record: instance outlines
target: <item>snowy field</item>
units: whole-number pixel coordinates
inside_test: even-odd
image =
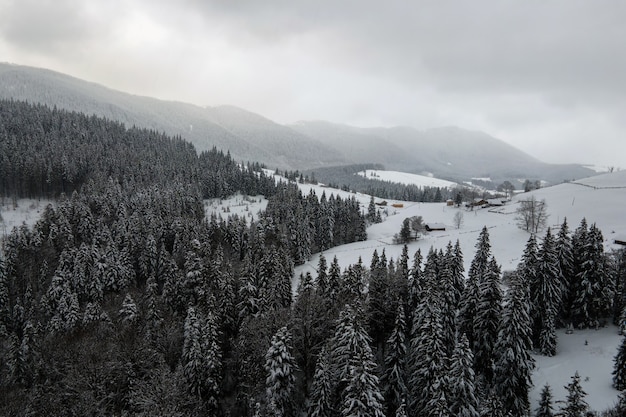
[[[408,185],[415,185],[419,187],[430,187],[451,188],[457,186],[458,184],[448,181],[428,176],[395,171],[375,170],[366,170],[358,173],[358,175],[371,179],[375,179]]]
[[[245,196],[239,193],[227,199],[209,199],[204,201],[204,210],[207,218],[213,215],[226,219],[230,216],[235,214],[242,218],[245,218],[248,224],[253,220],[258,219],[260,212],[266,209],[268,201],[264,196]]]
[[[4,199],[0,201],[0,238],[5,236],[11,232],[14,227],[19,227],[24,223],[30,227],[32,227],[39,219],[41,214],[47,205],[51,203],[49,200],[25,199],[18,199],[16,206],[11,199]]]

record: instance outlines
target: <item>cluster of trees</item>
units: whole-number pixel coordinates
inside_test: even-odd
[[[264,176],[258,165],[238,166],[228,155],[216,150],[196,155],[193,148],[181,141],[147,131],[131,129],[100,119],[14,102],[2,102],[2,126],[14,125],[0,136],[2,155],[15,155],[20,164],[2,159],[0,166],[5,182],[2,197],[58,197],[57,204],[48,206],[33,229],[24,226],[14,229],[3,242],[0,272],[0,415],[29,415],[47,413],[58,415],[130,414],[151,415],[247,414],[265,379],[264,358],[274,331],[287,323],[293,299],[292,283],[294,262],[302,262],[295,252],[317,250],[315,222],[336,225],[324,247],[365,238],[365,221],[355,201],[312,196],[304,197],[293,187]],[[270,196],[269,210],[254,222],[237,216],[205,218],[202,198],[225,196],[236,191]],[[54,181],[37,183],[28,173],[39,164],[47,166]],[[293,238],[294,230],[302,229],[298,223],[287,224],[290,219],[311,223],[311,235],[301,242]],[[55,152],[44,151],[54,143],[71,153],[66,165],[55,165]],[[70,166],[85,167],[70,183],[60,170]],[[55,122],[38,134],[29,135],[39,120]],[[100,126],[106,145],[96,149],[98,139],[91,127]]]
[[[36,196],[63,193],[55,206],[48,206],[35,226],[15,228],[3,243],[0,275],[0,415],[186,415],[291,416],[303,413],[313,416],[525,416],[530,412],[528,393],[533,365],[531,350],[554,354],[554,325],[596,326],[612,314],[619,319],[626,303],[626,262],[605,256],[600,231],[584,222],[570,235],[565,222],[556,239],[548,231],[540,246],[531,236],[518,271],[507,281],[508,290],[503,292],[501,271],[491,252],[487,227],[482,230],[466,280],[460,244],[449,243],[445,250],[431,250],[423,260],[420,250],[410,257],[406,245],[397,261],[375,251],[368,269],[360,262],[341,270],[336,257],[330,263],[321,255],[316,273],[301,276],[294,300],[292,286],[293,268],[313,252],[364,238],[366,220],[354,199],[301,194],[294,184],[276,183],[253,165],[242,167],[217,150],[194,156],[183,143],[163,136],[163,150],[156,146],[138,163],[113,161],[125,157],[115,144],[116,134],[111,133],[111,144],[90,155],[86,171],[73,183],[54,182],[25,186],[16,179],[34,166],[24,153],[24,165],[0,165],[1,171],[12,173],[3,192]],[[270,197],[267,210],[254,222],[237,216],[205,218],[202,197],[220,197],[237,190]],[[96,138],[76,133],[85,127],[80,120],[107,127],[106,121],[8,101],[2,105],[33,113],[57,118],[59,127],[74,123],[77,131],[57,138],[77,155],[94,149],[80,145]],[[21,134],[18,128],[0,138],[1,146],[28,140],[34,156],[54,136]],[[145,141],[157,134],[112,126],[123,139]],[[51,178],[63,178],[53,163]]]
[[[0,100],[0,196],[19,198],[58,197],[63,193],[69,195],[91,180],[113,178],[132,187],[163,186],[175,183],[184,185],[192,184],[204,198],[226,197],[238,191],[250,194],[262,194],[268,197],[272,195],[275,187],[274,180],[263,173],[258,164],[239,166],[232,161],[229,155],[215,149],[204,152],[198,156],[193,146],[180,138],[172,138],[154,131],[135,128],[128,129],[122,124],[93,116],[10,100]]]

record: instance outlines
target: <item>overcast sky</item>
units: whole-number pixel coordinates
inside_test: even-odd
[[[487,132],[547,162],[575,162],[626,167],[626,1],[618,0],[498,0],[486,1],[332,0],[177,0],[0,0],[0,61],[48,68],[131,93],[212,106],[224,104],[239,106],[282,123],[318,119],[361,126],[409,125],[420,129],[450,125]]]

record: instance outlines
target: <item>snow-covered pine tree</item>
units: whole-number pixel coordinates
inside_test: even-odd
[[[432,294],[425,301],[413,324],[413,333],[409,348],[408,378],[409,396],[411,400],[410,409],[414,415],[425,415],[427,411],[427,405],[431,400],[440,398],[441,394],[440,390],[447,389],[442,382],[447,372],[448,366],[447,346],[444,345],[444,340],[439,294]]]
[[[127,293],[124,299],[121,307],[118,314],[123,324],[130,324],[135,323],[138,319],[139,312],[137,306],[129,292]]]
[[[535,417],[554,417],[554,409],[552,401],[552,392],[550,387],[547,383],[542,389],[539,400],[538,407],[535,411]]]
[[[220,398],[220,387],[222,363],[222,357],[221,350],[218,344],[219,340],[219,334],[217,324],[212,313],[205,315],[191,305],[188,309],[184,325],[184,343],[181,361],[186,379],[191,393],[204,401],[211,410],[216,408]]]
[[[614,368],[612,373],[613,377],[613,385],[617,390],[621,391],[626,390],[626,336],[622,337],[622,341],[617,353],[614,359]]]
[[[473,330],[475,339],[474,341],[475,369],[476,373],[484,377],[486,384],[491,384],[493,376],[493,368],[496,357],[495,345],[498,339],[498,332],[500,328],[500,322],[502,315],[502,296],[500,270],[494,258],[491,258],[487,269],[480,285],[480,297],[477,306],[477,312]]]
[[[556,243],[551,233],[550,228],[548,228],[542,244],[538,254],[538,264],[536,280],[531,286],[531,306],[533,324],[534,338],[538,341],[538,345],[540,353],[547,356],[552,356],[556,354],[557,341],[556,334],[556,323],[561,304],[561,284],[559,276],[559,261],[557,257]]]
[[[580,385],[580,377],[578,371],[576,371],[574,376],[571,377],[572,381],[567,385],[565,387],[567,391],[567,397],[565,401],[560,401],[562,404],[559,415],[563,417],[584,417],[589,407],[587,402],[583,399],[587,395]]]
[[[329,362],[329,354],[324,346],[318,356],[310,397],[308,412],[308,417],[332,417],[337,414],[333,408],[333,399],[335,383],[331,365]]]
[[[481,295],[480,287],[486,272],[489,267],[489,259],[491,255],[489,236],[488,229],[484,226],[475,245],[476,251],[468,272],[468,279],[461,297],[460,308],[458,319],[458,327],[460,332],[465,334],[473,348],[476,342],[475,327],[475,322]]]
[[[344,390],[343,395],[341,414],[342,417],[384,417],[383,397],[380,391],[378,379],[375,374],[376,365],[371,350],[369,348],[359,351],[351,360],[347,384]]]
[[[534,367],[534,360],[530,353],[531,346],[532,348],[530,319],[528,314],[529,308],[527,294],[523,285],[519,283],[513,285],[509,290],[506,296],[503,314],[494,351],[495,357],[493,388],[502,402],[504,408],[515,416],[527,416],[530,410],[529,393],[532,382],[531,374]]]
[[[569,228],[566,217],[560,228],[557,236],[556,245],[557,257],[559,260],[559,277],[561,285],[561,306],[559,311],[560,323],[562,325],[569,324],[571,316],[571,307],[572,299],[571,288],[575,273],[575,265],[573,255],[572,239],[569,232]]]
[[[451,359],[449,375],[448,381],[451,391],[449,398],[450,410],[453,416],[462,417],[479,417],[479,405],[478,396],[476,392],[475,377],[473,366],[474,357],[469,345],[469,341],[465,335],[461,334],[456,343],[454,351]]]
[[[267,374],[266,381],[266,396],[268,415],[278,417],[285,417],[293,415],[293,393],[295,382],[295,375],[296,367],[295,360],[290,351],[291,335],[289,331],[286,327],[281,327],[273,337],[269,348],[266,355],[265,369]]]
[[[404,309],[401,303],[397,310],[395,325],[393,330],[387,341],[384,372],[381,382],[381,386],[386,402],[387,415],[392,415],[400,406],[406,402],[407,397],[406,374],[406,356],[407,352],[406,339],[406,326]]]

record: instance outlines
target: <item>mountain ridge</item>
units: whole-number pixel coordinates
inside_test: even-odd
[[[485,133],[470,131],[457,127],[446,127],[424,130],[403,126],[362,128],[320,121],[279,124],[263,116],[235,106],[226,105],[202,107],[178,101],[169,101],[121,92],[102,85],[46,69],[0,63],[0,97],[28,101],[104,117],[121,122],[129,127],[134,125],[185,138],[193,144],[199,152],[215,147],[230,152],[235,160],[261,162],[272,168],[298,170],[357,163],[373,163],[385,165],[386,169],[418,173],[432,173],[437,176],[459,182],[469,178],[490,176],[497,181],[508,179],[542,179],[554,183],[592,175],[593,171],[576,164],[560,165],[543,163],[506,143]]]

